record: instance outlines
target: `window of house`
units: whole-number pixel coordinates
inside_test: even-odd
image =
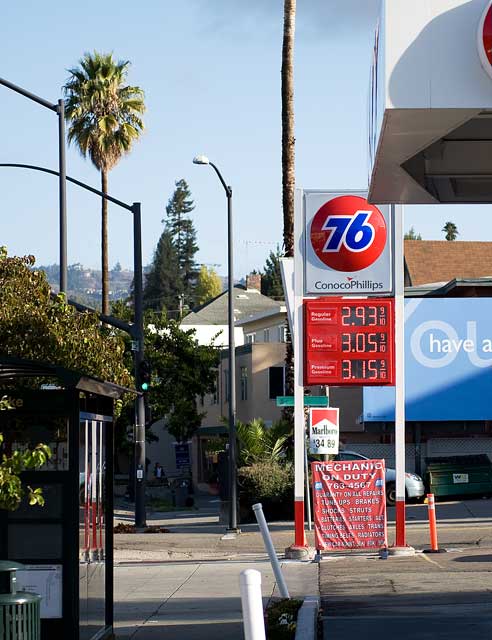
[[[224,392],[225,402],[228,403],[229,401],[229,374],[228,370],[224,370]]]
[[[214,389],[212,395],[211,404],[218,404],[219,402],[219,391],[220,383],[219,374],[217,371],[217,374],[214,385]]]
[[[270,330],[269,328],[265,328],[263,332],[263,341],[266,343],[270,342]]]
[[[277,396],[281,396],[285,395],[284,388],[285,388],[284,373],[284,367],[269,367],[269,399],[276,399]]]
[[[247,367],[240,367],[240,388],[241,400],[246,401],[248,398],[248,372]]]
[[[247,344],[250,344],[255,342],[256,340],[256,333],[249,333],[251,334],[246,334],[245,339]]]
[[[278,335],[278,341],[284,343],[286,342],[286,327],[285,325],[281,325],[277,327]]]

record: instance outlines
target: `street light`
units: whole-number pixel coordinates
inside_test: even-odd
[[[59,99],[57,103],[53,104],[46,100],[16,85],[5,79],[0,78],[0,84],[57,113],[58,117],[58,137],[59,159],[59,170],[57,174],[59,177],[59,222],[60,264],[60,292],[67,293],[67,232],[66,209],[66,167],[65,144],[65,103],[63,99]]]
[[[234,311],[233,256],[232,200],[232,188],[226,184],[218,168],[205,155],[198,155],[193,159],[193,163],[199,165],[210,165],[215,171],[226,193],[228,216],[228,326],[229,370],[228,374],[229,400],[229,531],[239,533],[237,517],[237,452],[236,429],[236,396],[235,371]]]
[[[135,432],[134,443],[136,476],[135,481],[135,527],[142,528],[146,526],[145,496],[145,400],[141,391],[142,373],[142,363],[144,359],[143,291],[142,245],[141,236],[141,205],[138,201],[130,205],[82,182],[69,176],[64,175],[64,184],[66,180],[111,202],[133,214],[134,266],[134,324],[130,327],[126,324],[108,316],[100,315],[102,321],[129,332],[136,343],[135,358],[135,380],[138,393],[135,403]],[[12,163],[1,163],[0,167],[23,168],[60,176],[60,172],[43,167],[32,165]],[[74,305],[81,307],[85,305]]]

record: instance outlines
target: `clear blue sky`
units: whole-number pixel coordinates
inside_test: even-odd
[[[75,66],[85,51],[113,52],[115,57],[132,61],[129,81],[143,88],[146,94],[146,133],[134,149],[109,175],[109,193],[123,200],[143,202],[143,262],[149,263],[162,228],[165,206],[178,178],[188,180],[196,206],[193,216],[198,236],[198,262],[219,264],[218,273],[226,274],[226,201],[224,192],[211,168],[192,165],[193,156],[202,152],[218,165],[234,193],[236,277],[263,266],[267,255],[282,239],[280,140],[280,76],[283,0],[146,0],[139,4],[127,0],[77,3],[27,0],[3,6],[0,31],[2,46],[1,76],[56,103],[70,67]],[[298,185],[307,188],[365,188],[367,184],[367,95],[371,47],[378,0],[311,0],[298,3],[295,61],[296,103],[296,172]],[[11,254],[33,253],[41,264],[58,262],[58,195],[56,178],[16,169],[0,169],[2,204],[0,244],[6,244]],[[0,162],[31,163],[57,169],[57,118],[53,113],[0,86],[2,127]],[[98,199],[73,186],[68,186],[68,262],[99,267],[100,206]],[[461,240],[492,240],[492,225],[488,221],[490,207],[476,207],[436,207],[407,207],[405,228],[412,226],[427,239],[443,239],[442,227],[448,219],[457,224]],[[111,267],[118,261],[125,267],[132,267],[132,228],[130,215],[111,205],[109,238]],[[69,175],[98,187],[99,175],[91,164],[70,148],[67,159]]]

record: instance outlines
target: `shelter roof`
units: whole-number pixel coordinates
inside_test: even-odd
[[[28,377],[43,378],[57,378],[65,388],[71,388],[117,399],[125,392],[137,393],[134,390],[73,371],[60,366],[47,363],[2,356],[0,358],[0,383],[14,381],[19,379]]]

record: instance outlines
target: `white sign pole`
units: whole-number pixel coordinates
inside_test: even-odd
[[[404,226],[403,222],[404,214],[402,205],[392,205],[392,210],[394,222],[394,271],[395,293],[395,388],[396,395],[395,406],[395,448],[396,470],[396,536],[395,547],[406,547],[405,528],[405,364],[404,341]]]
[[[294,324],[293,346],[294,350],[294,496],[295,536],[294,547],[307,547],[304,526],[304,458],[305,436],[304,395],[303,376],[304,361],[303,354],[303,339],[304,333],[303,320],[304,248],[302,244],[304,240],[303,234],[304,218],[303,205],[303,190],[297,189],[295,193],[294,238],[294,306],[293,310]]]
[[[294,309],[294,259],[290,257],[280,258],[280,268],[283,287],[285,295],[285,300],[287,311],[287,315],[290,333],[293,337],[294,331]]]

